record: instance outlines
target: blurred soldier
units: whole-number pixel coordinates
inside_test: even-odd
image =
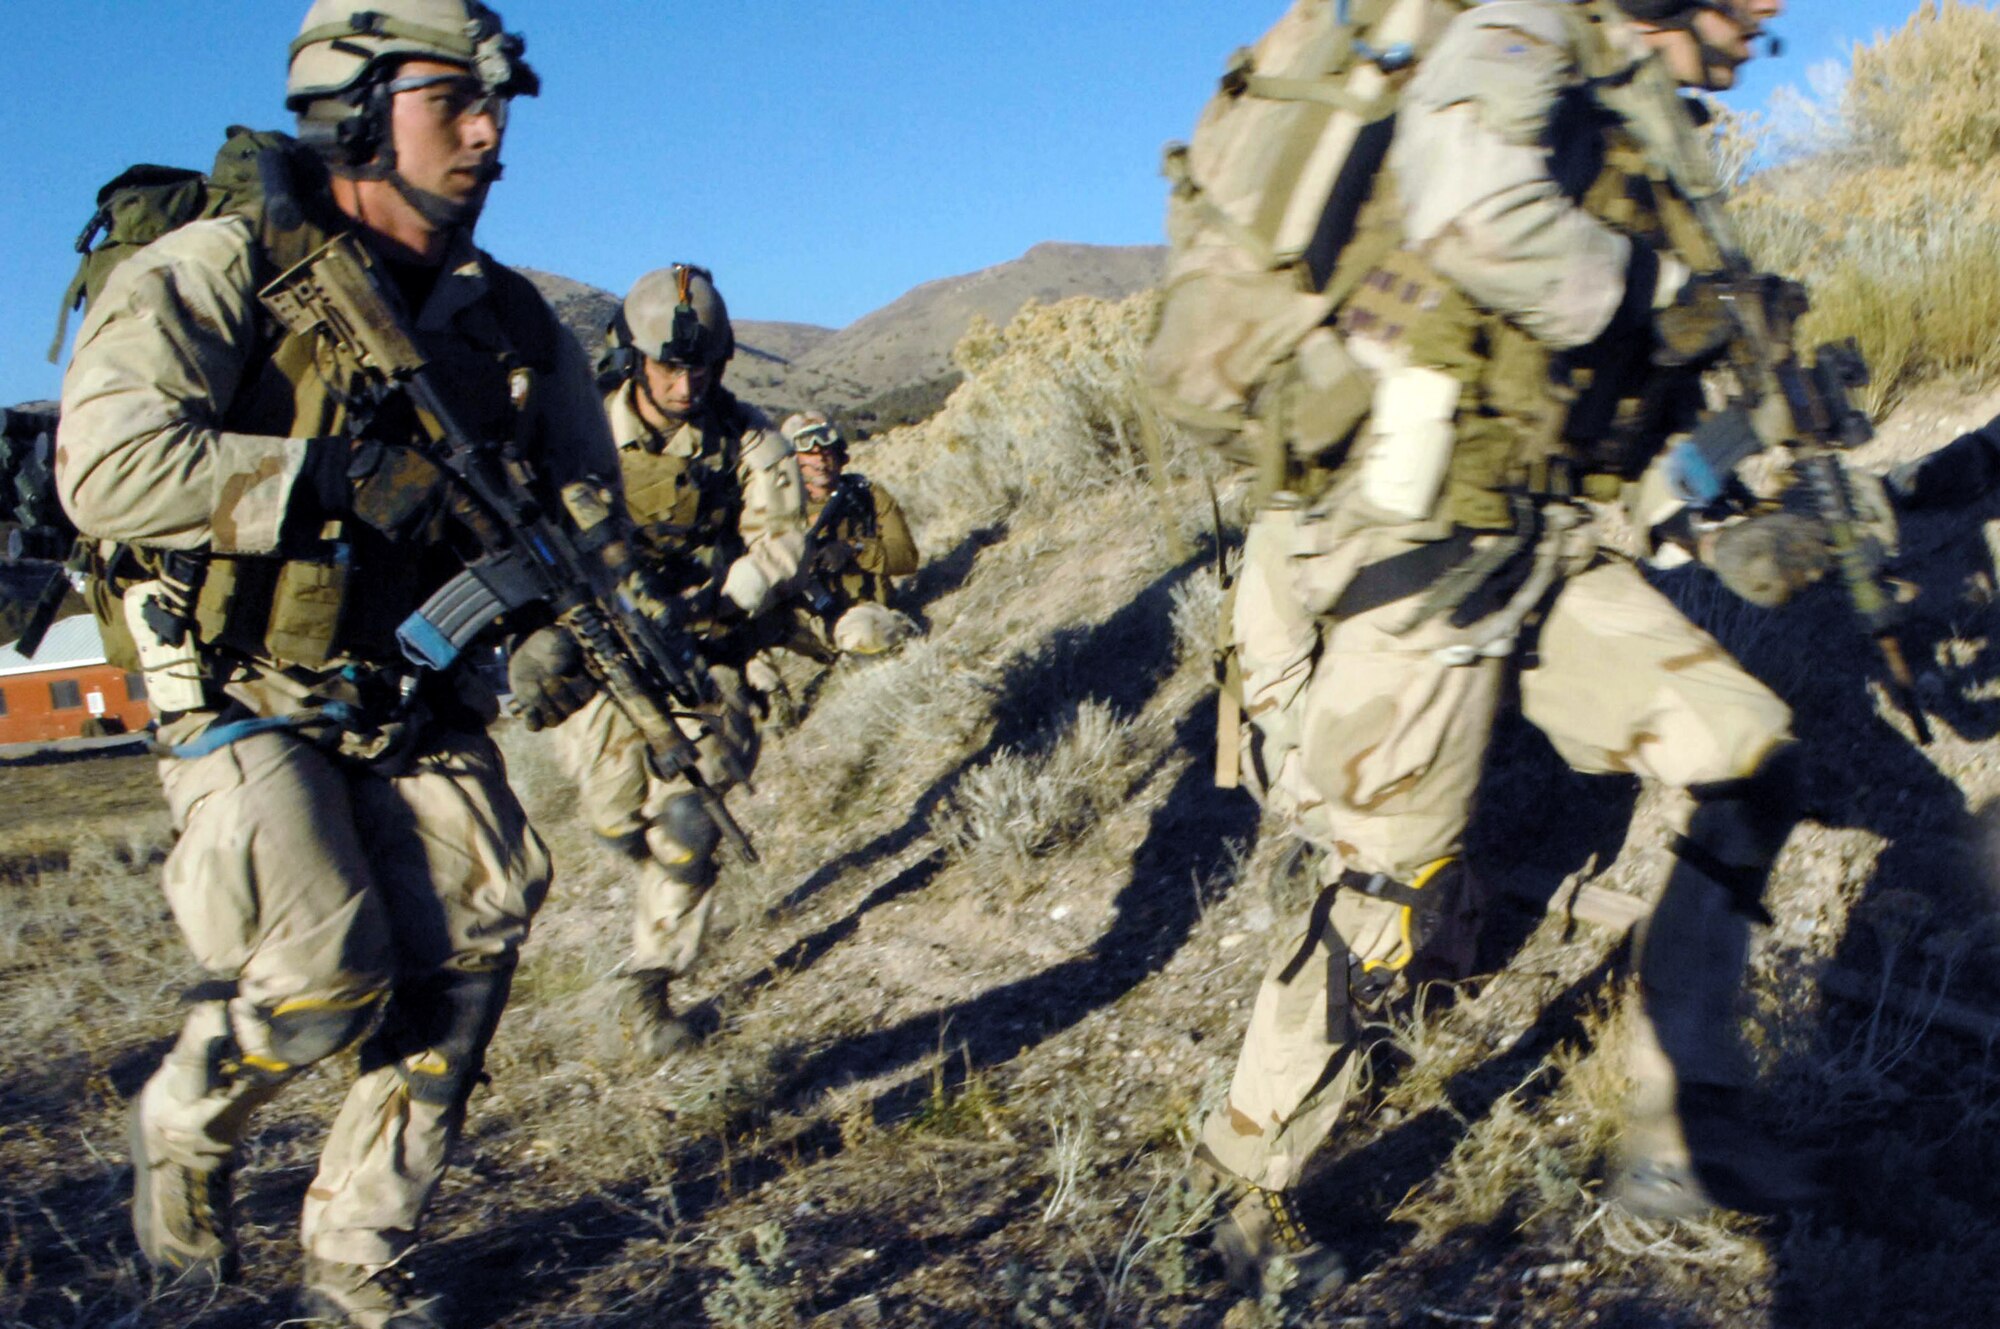
[[[735,344],[726,306],[706,269],[678,263],[639,278],[609,329],[600,378],[639,547],[667,588],[683,596],[683,617],[701,634],[722,701],[718,728],[700,736],[701,776],[720,792],[746,777],[757,756],[758,738],[743,668],[750,622],[774,609],[799,573],[804,543],[803,486],[790,447],[757,410],[737,401],[720,383]],[[687,1042],[691,1031],[670,1005],[669,981],[693,966],[713,910],[720,833],[686,779],[654,771],[640,731],[603,697],[592,700],[557,733],[558,748],[579,786],[584,814],[594,832],[637,869],[632,960],[615,1017],[644,1055],[662,1057]]]
[[[1202,1125],[1202,1155],[1238,1192],[1216,1240],[1239,1279],[1265,1280],[1280,1256],[1312,1287],[1339,1282],[1340,1257],[1301,1228],[1289,1194],[1355,1087],[1360,1013],[1425,965],[1453,974],[1469,962],[1476,898],[1460,861],[1468,812],[1498,706],[1509,692],[1576,770],[1640,774],[1694,795],[1674,867],[1636,952],[1643,1025],[1615,1194],[1641,1214],[1688,1215],[1711,1204],[1786,1205],[1809,1192],[1797,1167],[1744,1118],[1736,1000],[1767,871],[1793,825],[1795,750],[1787,707],[1623,561],[1599,549],[1584,498],[1615,498],[1703,408],[1698,374],[1724,350],[1736,326],[1716,288],[1724,252],[1693,206],[1714,189],[1678,86],[1725,89],[1781,0],[1494,0],[1454,19],[1403,93],[1388,161],[1400,238],[1336,313],[1348,350],[1377,373],[1372,419],[1338,472],[1303,477],[1251,525],[1233,621],[1254,737],[1244,771],[1318,854],[1318,901],[1281,948],[1258,994],[1228,1097]],[[1733,588],[1768,605],[1820,574],[1827,551],[1813,524],[1780,514],[1735,525],[1698,543]]]
[[[336,233],[353,232],[392,278],[453,407],[491,438],[516,439],[541,483],[617,476],[586,362],[529,283],[476,248],[471,234],[498,166],[510,98],[538,91],[521,43],[477,0],[316,0],[291,48],[287,103],[311,152],[292,153],[300,226],[259,213],[189,223],[122,262],[91,307],[66,378],[56,476],[67,511],[99,547],[98,608],[108,636],[135,648],[148,668],[177,840],[164,868],[164,894],[207,980],[188,993],[183,1031],[132,1109],[133,1223],[147,1261],[188,1284],[234,1276],[230,1168],[253,1111],[306,1069],[359,1042],[359,1073],[335,1121],[304,1202],[305,1313],[366,1329],[420,1329],[440,1321],[402,1266],[461,1126],[551,868],[485,732],[495,700],[468,671],[418,672],[396,648],[395,628],[460,568],[462,498],[426,453],[414,411],[400,394],[363,413],[353,386],[363,373],[322,335],[291,333],[260,304],[258,291]],[[590,686],[563,666],[547,627],[517,654],[513,690],[531,704],[559,714]]]
[[[886,488],[846,469],[848,446],[838,429],[820,412],[805,412],[788,417],[781,429],[797,454],[806,489],[808,519],[813,535],[807,555],[822,602],[809,607],[809,626],[818,640],[840,653],[873,655],[885,653],[920,631],[913,619],[888,605],[891,578],[912,575],[921,558],[899,504]]]

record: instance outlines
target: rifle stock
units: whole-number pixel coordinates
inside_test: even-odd
[[[719,831],[745,861],[756,862],[757,853],[718,793],[700,774],[698,746],[682,729],[683,719],[696,721],[718,740],[730,775],[741,782],[747,771],[713,719],[698,708],[718,700],[692,641],[669,624],[674,601],[654,591],[642,567],[631,558],[610,493],[582,480],[566,486],[561,496],[572,530],[538,498],[527,463],[510,445],[482,439],[463,425],[398,314],[398,304],[357,238],[343,234],[280,278],[262,293],[266,303],[292,331],[326,337],[369,373],[379,394],[405,393],[427,435],[430,457],[457,483],[459,503],[453,512],[479,544],[481,553],[398,629],[398,640],[411,663],[433,670],[449,667],[464,647],[508,612],[540,604],[581,644],[587,666],[612,701],[641,732],[659,774],[685,776]],[[517,369],[513,389],[527,392],[526,371]]]

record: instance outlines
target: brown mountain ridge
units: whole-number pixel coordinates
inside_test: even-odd
[[[929,281],[839,330],[792,322],[736,319],[739,352],[728,379],[735,393],[777,415],[811,405],[832,411],[865,427],[928,414],[959,378],[950,362],[950,351],[976,316],[1004,325],[1029,299],[1047,302],[1083,294],[1116,299],[1156,285],[1164,274],[1166,251],[1163,246],[1108,246],[1049,241],[1008,262],[971,273]],[[603,330],[616,311],[618,295],[557,274],[523,268],[593,358],[601,348]]]

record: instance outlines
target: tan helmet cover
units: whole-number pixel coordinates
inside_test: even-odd
[[[489,91],[511,96],[534,96],[539,90],[539,79],[523,58],[525,39],[504,31],[499,15],[478,0],[314,0],[290,49],[286,107],[297,112],[316,100],[346,93],[383,62],[422,57],[462,65],[476,74]]]
[[[648,358],[661,362],[716,367],[728,361],[734,353],[733,330],[725,303],[707,269],[687,264],[677,264],[642,275],[628,294],[610,332],[612,343],[628,345]]]
[[[815,410],[795,413],[787,417],[780,427],[782,436],[788,441],[796,445],[801,435],[812,433],[824,436],[829,442],[840,442],[839,432],[824,413]]]

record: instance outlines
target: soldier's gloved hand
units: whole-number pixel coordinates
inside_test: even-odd
[[[436,538],[453,498],[453,485],[446,473],[420,450],[366,438],[316,440],[309,458],[315,492],[321,512],[350,515],[396,542],[428,542]]]
[[[813,553],[812,560],[815,568],[827,574],[838,574],[858,561],[856,550],[844,540],[833,539],[824,541]]]
[[[515,708],[531,731],[554,727],[581,708],[597,692],[598,683],[587,671],[582,650],[572,635],[562,627],[548,626],[531,633],[515,647],[508,660],[508,678]]]
[[[1723,293],[1730,288],[1733,280],[1722,273],[1695,274],[1682,286],[1673,303],[1655,314],[1654,325],[1656,343],[1652,358],[1661,367],[1701,366],[1719,357],[1739,331],[1737,317]]]
[[[1816,519],[1803,514],[1779,512],[1758,516],[1722,528],[1713,535],[1706,559],[1724,585],[1744,600],[1759,607],[1774,608],[1783,605],[1802,589],[1820,580],[1832,562],[1826,527]]]

